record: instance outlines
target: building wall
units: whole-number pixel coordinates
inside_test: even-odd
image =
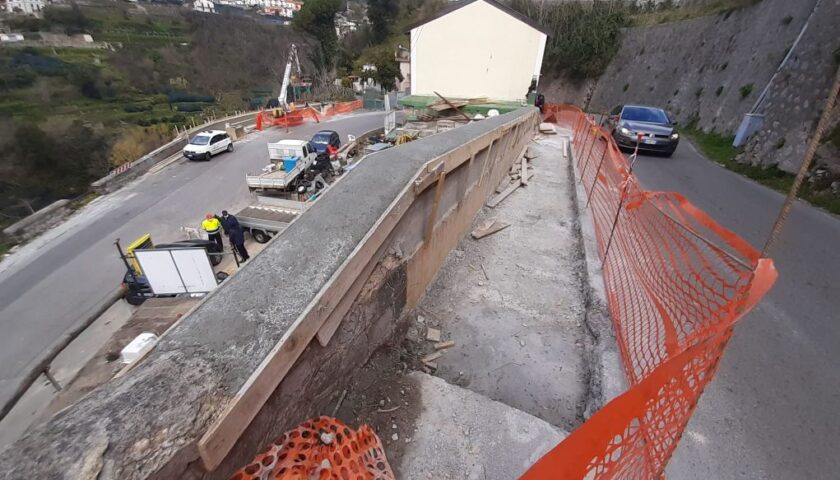
[[[533,76],[539,74],[546,39],[546,35],[498,9],[482,1],[477,1],[411,30],[411,93],[415,95],[433,95],[435,91],[447,96],[464,98],[475,97],[487,97],[497,100],[517,100],[524,99]]]
[[[44,7],[46,3],[42,0],[9,0],[6,4],[6,11],[13,13],[34,14],[40,12]]]

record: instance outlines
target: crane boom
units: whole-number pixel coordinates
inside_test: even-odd
[[[290,85],[291,75],[293,60],[296,67],[298,76],[299,78],[301,75],[301,70],[296,45],[291,43],[280,91],[280,93],[278,97],[279,105],[286,110],[288,110],[287,95],[287,90]]]

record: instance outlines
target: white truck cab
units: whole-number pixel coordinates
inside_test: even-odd
[[[227,132],[220,130],[211,130],[197,133],[183,149],[183,155],[190,160],[202,160],[209,161],[213,155],[226,151],[233,152],[233,143]]]

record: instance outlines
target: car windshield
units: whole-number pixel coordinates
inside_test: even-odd
[[[195,145],[205,145],[209,144],[210,140],[210,137],[206,135],[196,135],[190,142],[190,144]]]
[[[312,142],[318,144],[328,144],[330,135],[325,133],[324,133],[322,134],[317,134],[313,137]]]
[[[649,123],[666,124],[670,123],[670,120],[665,112],[661,109],[642,107],[625,107],[621,116],[622,120],[645,122]]]

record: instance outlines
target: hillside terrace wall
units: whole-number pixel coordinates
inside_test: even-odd
[[[281,433],[314,414],[329,413],[339,394],[374,350],[396,338],[405,326],[408,313],[418,302],[447,255],[467,231],[474,216],[530,140],[538,121],[537,109],[526,107],[511,113],[477,122],[367,157],[261,252],[174,326],[142,363],[126,375],[101,387],[30,432],[0,454],[0,476],[7,478],[225,478]]]

